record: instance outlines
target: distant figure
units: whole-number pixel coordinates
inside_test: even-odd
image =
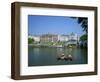
[[[62,53],[60,58],[63,59],[65,58],[65,55],[63,54]]]
[[[61,54],[61,56],[64,56],[64,54]]]
[[[58,56],[60,57],[56,58],[59,60],[63,60],[65,57],[65,56],[66,55],[62,54]]]
[[[72,58],[72,55],[70,54],[67,56],[70,58]]]

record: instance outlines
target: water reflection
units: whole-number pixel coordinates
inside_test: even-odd
[[[73,48],[74,49],[70,48],[35,48],[31,46],[29,46],[28,49],[28,66],[39,66],[54,65],[64,65],[79,64],[87,64],[87,49]],[[58,55],[62,54],[63,52],[67,57],[70,53],[72,55],[73,59],[72,61],[57,60]]]

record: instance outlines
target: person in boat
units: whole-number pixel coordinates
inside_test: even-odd
[[[64,56],[66,55],[62,54],[57,58],[60,59],[64,59],[66,57]]]
[[[70,53],[68,56],[69,61],[70,60],[72,60],[72,55]]]
[[[62,54],[61,53],[61,57],[66,55]]]
[[[72,55],[70,54],[67,56],[70,58],[72,58]]]
[[[63,54],[62,53],[60,58],[63,59],[65,58],[65,55]]]

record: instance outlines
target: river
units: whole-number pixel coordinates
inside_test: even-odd
[[[45,47],[47,48],[41,48],[37,47],[36,49],[36,47],[28,46],[28,66],[42,66],[57,65],[68,65],[83,64],[87,64],[88,63],[87,60],[88,62],[87,58],[88,60],[87,56],[88,58],[87,53],[87,49],[75,48],[70,48],[72,49],[68,48],[51,48]],[[57,57],[61,54],[63,53],[67,56],[69,54],[73,55],[72,56],[72,61],[68,60],[67,61],[65,60],[57,60]]]

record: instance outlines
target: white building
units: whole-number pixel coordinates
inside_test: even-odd
[[[69,36],[69,40],[74,40],[78,41],[78,39],[79,39],[77,34],[71,33]]]
[[[55,42],[59,41],[63,42],[67,41],[65,42],[70,41],[79,41],[79,38],[77,34],[72,33],[68,35],[59,35],[49,34],[45,34],[41,36],[37,35],[29,35],[28,38],[31,38],[35,40],[33,41],[39,42],[40,41],[45,42],[52,41],[50,42]]]
[[[68,41],[69,40],[68,35],[58,35],[58,41]]]
[[[77,34],[72,33],[68,35],[58,35],[58,41],[65,42],[67,42],[69,44],[77,44],[78,41],[79,43],[79,38]]]
[[[57,42],[58,40],[58,35],[52,34],[43,34],[42,36],[41,34],[40,41],[43,42]]]
[[[33,39],[37,42],[41,41],[40,40],[40,36],[33,36]]]

